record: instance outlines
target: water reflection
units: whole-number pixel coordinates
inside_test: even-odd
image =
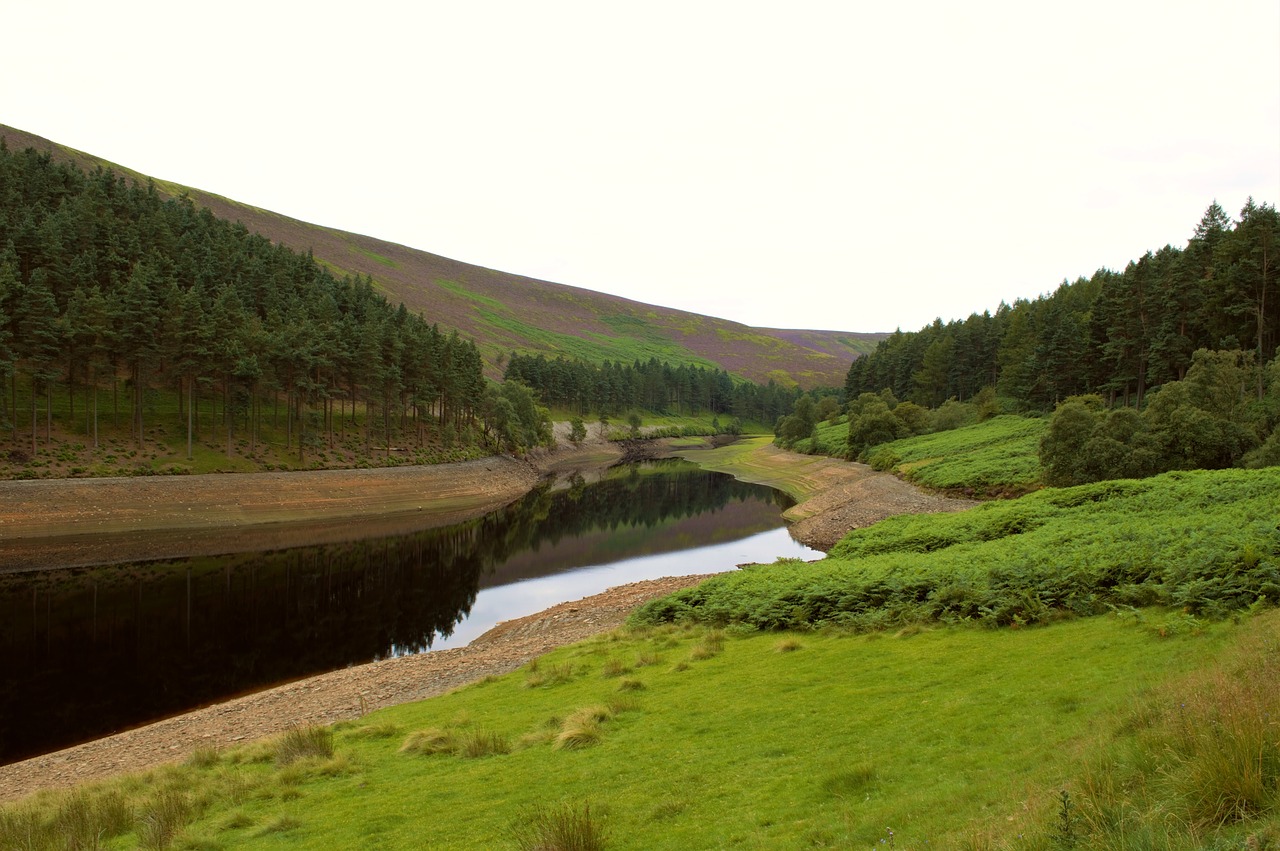
[[[516,583],[528,611],[646,576],[728,569],[736,561],[709,568],[707,558],[669,565],[648,560],[701,545],[748,539],[781,526],[782,496],[678,461],[624,470],[596,484],[540,488],[512,505],[471,522],[383,539],[249,554],[0,576],[0,761],[12,761],[273,684],[398,653],[419,652],[448,641],[463,645],[494,621],[529,613],[489,601],[490,591]],[[783,533],[754,559],[770,560],[786,538]],[[468,621],[479,594],[488,616]],[[602,583],[580,592],[582,581]]]

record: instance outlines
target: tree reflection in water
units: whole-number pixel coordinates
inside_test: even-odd
[[[0,761],[9,762],[286,681],[402,653],[425,651],[468,616],[480,588],[656,552],[668,552],[781,527],[785,496],[680,462],[658,462],[624,470],[597,483],[557,488],[547,484],[505,508],[470,522],[382,539],[220,557],[72,569],[0,576]]]

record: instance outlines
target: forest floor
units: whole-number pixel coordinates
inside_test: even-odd
[[[226,525],[236,526],[236,539],[253,538],[271,546],[318,543],[352,525],[387,535],[399,528],[422,528],[478,515],[520,497],[546,472],[590,474],[626,456],[707,453],[709,458],[732,447],[695,449],[656,442],[628,448],[599,443],[563,447],[525,462],[503,458],[428,467],[119,479],[76,479],[0,482],[0,571],[71,564],[75,558],[106,561],[101,546],[107,541],[112,558],[152,558],[157,550],[204,548],[225,552]],[[437,695],[488,676],[505,673],[550,650],[616,628],[642,602],[700,582],[704,576],[681,576],[630,584],[497,626],[467,646],[380,661],[301,680],[50,754],[0,767],[0,801],[184,759],[199,748],[224,747],[282,732],[292,725],[350,720],[378,708]],[[850,530],[892,514],[964,509],[974,503],[934,496],[896,478],[859,464],[788,453],[758,439],[735,451],[731,466],[743,480],[780,485],[800,501],[788,514],[796,539],[823,550]]]

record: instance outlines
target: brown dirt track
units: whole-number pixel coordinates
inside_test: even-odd
[[[267,547],[350,538],[354,527],[364,536],[443,524],[486,512],[523,495],[543,473],[604,466],[620,454],[611,446],[588,446],[577,452],[563,450],[530,463],[500,458],[437,467],[198,476],[166,478],[0,482],[0,571],[105,560],[97,548],[108,540],[112,559],[125,560],[196,551],[229,552],[224,525],[238,526],[236,538]],[[704,576],[682,576],[626,585],[495,627],[466,647],[386,660],[301,680],[51,754],[0,767],[0,800],[12,800],[42,789],[60,788],[185,758],[198,748],[223,747],[274,734],[300,723],[334,723],[374,709],[437,695],[493,674],[505,673],[552,649],[615,628],[642,602],[700,582]],[[802,469],[803,499],[788,513],[794,537],[823,550],[849,530],[896,513],[954,510],[973,504],[929,495],[891,476],[833,459],[815,459],[765,447],[755,453],[757,468],[737,471],[741,479],[769,484],[773,472]]]

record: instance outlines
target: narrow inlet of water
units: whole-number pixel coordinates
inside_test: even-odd
[[[294,679],[392,656],[465,645],[497,623],[640,579],[730,570],[739,564],[821,556],[790,539],[780,514],[790,503],[777,492],[678,462],[657,462],[617,469],[601,481],[549,483],[511,505],[467,523],[390,537],[315,547],[0,576],[0,762],[11,762]]]

